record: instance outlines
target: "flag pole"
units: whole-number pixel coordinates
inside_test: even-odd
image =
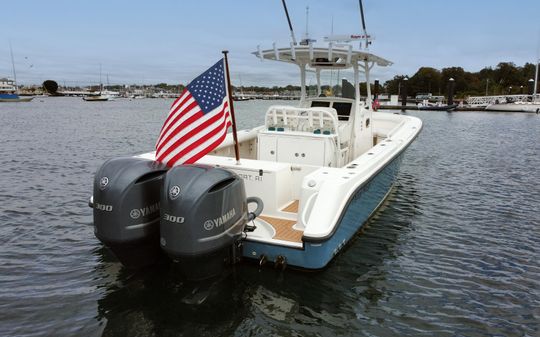
[[[228,61],[227,55],[229,50],[223,50],[222,53],[224,54],[225,66],[226,77],[227,81],[227,85],[228,97],[231,115],[232,123],[233,135],[235,150],[235,155],[238,166],[240,164],[240,160],[238,143],[237,134],[236,124],[234,110],[232,95],[232,88],[230,80]]]

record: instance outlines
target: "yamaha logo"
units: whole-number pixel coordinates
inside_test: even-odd
[[[143,217],[151,215],[156,213],[160,210],[159,206],[159,202],[157,202],[157,203],[146,206],[139,208],[132,209],[130,212],[130,217],[133,219],[137,219],[142,216]]]
[[[141,211],[140,213],[139,209],[132,209],[130,212],[130,217],[134,219],[138,219],[141,215]]]
[[[180,192],[180,187],[175,185],[176,186],[171,187],[169,191],[169,195],[170,199],[174,200],[179,196]]]
[[[208,231],[213,229],[214,228],[214,224],[211,220],[207,220],[204,224],[203,227],[204,225],[205,230],[209,230]]]
[[[109,179],[106,177],[102,177],[100,180],[100,189],[102,189],[102,190],[106,188],[109,182]]]
[[[234,208],[233,208],[227,212],[219,217],[214,219],[210,219],[204,222],[203,226],[205,230],[209,231],[215,228],[219,228],[225,225],[231,220],[233,219],[236,214],[236,212]]]

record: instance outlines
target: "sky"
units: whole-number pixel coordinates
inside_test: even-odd
[[[265,86],[299,84],[298,68],[293,65],[259,60],[251,54],[260,45],[262,49],[270,49],[274,41],[278,47],[290,44],[289,30],[280,0],[271,0],[123,1],[24,0],[2,4],[3,14],[0,23],[0,77],[12,77],[10,43],[13,51],[18,82],[22,84],[39,84],[48,79],[56,80],[60,85],[85,85],[99,83],[101,66],[102,82],[113,84],[154,84],[163,82],[171,84],[186,84],[222,57],[221,50],[229,50],[232,85],[258,85]],[[540,0],[501,1],[497,0],[363,0],[368,33],[375,37],[369,51],[392,61],[392,66],[372,69],[372,77],[384,81],[401,74],[412,76],[422,66],[441,68],[459,65],[468,71],[477,71],[486,66],[496,67],[499,62],[514,62],[517,66],[538,59],[540,42]],[[334,34],[362,33],[358,0],[288,0],[287,4],[297,40],[306,34],[306,6],[309,6],[308,34],[319,41],[333,30]],[[335,80],[337,74],[325,74],[322,81]],[[307,83],[314,83],[314,75],[309,75]]]

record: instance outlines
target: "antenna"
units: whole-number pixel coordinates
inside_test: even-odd
[[[365,48],[368,49],[369,42],[367,33],[366,29],[364,13],[363,9],[363,5],[362,0],[359,0],[360,9],[361,17],[363,32],[365,36],[365,44],[366,42]]]
[[[537,58],[536,63],[535,76],[533,92],[533,99],[537,92],[538,84],[538,80],[539,68],[540,58]]]
[[[289,15],[285,0],[282,0],[282,2],[286,16],[288,23],[290,31],[293,44],[295,45],[297,44],[293,29],[291,21]]]
[[[305,40],[308,40],[309,38],[309,25],[308,27],[309,19],[309,6],[306,6],[306,25],[305,36]]]

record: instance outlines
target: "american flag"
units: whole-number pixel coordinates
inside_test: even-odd
[[[172,105],[168,116],[161,130],[156,146],[156,160],[162,162],[171,167],[176,164],[193,163],[214,149],[224,140],[228,127],[232,125],[230,117],[229,103],[224,70],[224,59],[222,59],[190,83],[179,97]]]

